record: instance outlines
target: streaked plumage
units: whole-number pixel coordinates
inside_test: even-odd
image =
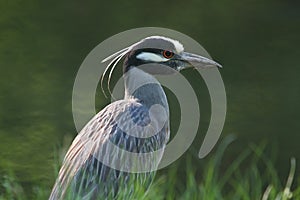
[[[131,183],[136,181],[147,188],[153,179],[155,172],[135,173],[125,172],[111,168],[102,163],[98,158],[102,158],[109,163],[118,160],[122,160],[121,165],[132,165],[131,160],[123,157],[119,152],[113,152],[108,144],[111,142],[118,147],[129,152],[138,153],[148,153],[164,148],[169,138],[169,108],[166,96],[161,86],[151,74],[151,71],[139,69],[138,66],[145,64],[163,64],[173,70],[179,70],[190,66],[190,62],[198,61],[202,67],[208,65],[220,65],[204,57],[183,53],[183,46],[177,41],[168,38],[157,36],[152,36],[144,39],[106,58],[104,62],[111,60],[106,69],[104,75],[110,70],[108,79],[110,80],[113,71],[121,59],[125,57],[124,64],[125,95],[124,99],[110,104],[93,117],[81,131],[74,140],[65,157],[56,182],[49,199],[52,200],[68,198],[73,199],[95,199],[112,198],[117,197],[118,192],[126,190],[129,194],[134,192],[135,189]],[[140,132],[138,137],[133,136],[124,130],[133,130],[133,126],[146,127],[150,124],[154,131],[158,129],[154,124],[162,124],[157,133],[150,137],[144,137],[146,133]],[[166,120],[161,115],[157,115],[151,118],[149,113],[152,105],[160,105],[165,111]],[[147,160],[143,164],[155,169],[160,161],[162,154]],[[164,73],[164,71],[158,71],[154,73]],[[167,54],[161,54],[167,50]],[[190,56],[191,60],[185,60]]]

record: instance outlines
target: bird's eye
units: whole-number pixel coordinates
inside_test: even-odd
[[[165,58],[169,59],[173,57],[174,53],[170,51],[166,50],[164,50],[163,53],[162,53]]]

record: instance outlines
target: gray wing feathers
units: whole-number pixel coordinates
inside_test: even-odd
[[[114,173],[111,177],[119,177],[119,172],[101,164],[98,160],[94,159],[92,155],[98,154],[101,145],[103,145],[109,140],[110,140],[121,148],[133,152],[139,152],[152,151],[156,149],[161,148],[165,145],[169,137],[169,125],[167,121],[162,134],[149,139],[137,139],[121,131],[118,127],[116,123],[121,117],[125,124],[129,117],[137,124],[144,125],[149,122],[148,110],[141,104],[134,100],[120,100],[109,105],[102,110],[90,120],[88,124],[84,127],[74,140],[65,157],[57,180],[50,196],[49,200],[63,199],[66,192],[71,183],[72,182],[76,184],[76,177],[81,178],[82,174],[88,173],[88,177],[84,184],[86,184],[89,189],[88,193],[98,189],[95,185],[88,185],[92,183],[104,184],[109,173]],[[107,152],[99,152],[104,156]],[[120,155],[113,158],[107,158],[110,159],[114,159],[120,156]]]

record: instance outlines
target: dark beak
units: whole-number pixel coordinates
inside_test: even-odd
[[[180,55],[180,59],[186,63],[186,66],[183,66],[183,70],[185,68],[193,67],[200,68],[206,68],[215,67],[222,68],[222,66],[218,63],[208,58],[195,54],[186,52],[182,52]]]

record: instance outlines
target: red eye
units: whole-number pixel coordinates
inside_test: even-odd
[[[164,50],[163,53],[162,53],[165,58],[169,59],[173,57],[174,53],[170,51],[166,50]]]

